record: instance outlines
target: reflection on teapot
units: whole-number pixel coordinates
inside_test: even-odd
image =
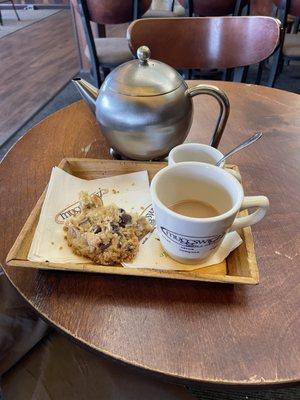
[[[230,108],[229,101],[225,93],[217,87],[203,84],[189,88],[184,80],[178,72],[162,62],[150,59],[150,50],[145,46],[138,48],[137,55],[138,59],[127,62],[114,69],[107,77],[99,90],[87,82],[79,78],[73,80],[83,97],[95,112],[101,131],[114,151],[124,157],[136,160],[152,160],[165,157],[173,147],[183,143],[188,134],[192,122],[193,110],[192,97],[199,94],[205,94],[213,96],[219,102],[220,112],[216,127],[211,140],[210,145],[217,148],[223,133],[228,117]]]

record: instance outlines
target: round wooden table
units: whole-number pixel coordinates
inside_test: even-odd
[[[249,195],[264,194],[270,198],[270,212],[264,220],[253,228],[255,247],[260,273],[260,284],[256,286],[228,285],[90,274],[31,270],[5,266],[5,257],[34,205],[47,184],[52,166],[56,165],[65,157],[108,158],[108,147],[100,132],[93,115],[82,100],[51,115],[29,131],[11,150],[0,165],[1,193],[1,231],[0,251],[2,265],[10,281],[31,305],[48,321],[78,341],[99,352],[135,366],[167,376],[172,380],[184,382],[196,381],[203,383],[254,386],[291,384],[300,380],[299,314],[300,214],[300,99],[298,95],[270,88],[226,82],[213,82],[227,92],[231,105],[231,113],[220,147],[224,152],[257,131],[265,132],[262,140],[248,149],[232,157],[230,161],[239,165],[243,177],[245,193]],[[207,143],[215,123],[218,108],[213,99],[200,95],[194,99],[194,120],[188,140]]]

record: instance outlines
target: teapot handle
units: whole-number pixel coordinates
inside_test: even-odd
[[[230,110],[230,105],[229,100],[227,96],[224,91],[215,86],[203,84],[198,85],[191,88],[187,89],[185,93],[191,97],[193,97],[200,94],[204,94],[213,96],[218,102],[220,107],[220,111],[216,126],[211,140],[209,145],[215,148],[217,148],[221,139],[226,125]]]

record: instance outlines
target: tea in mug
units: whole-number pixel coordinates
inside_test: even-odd
[[[210,204],[199,200],[181,200],[168,207],[171,210],[175,212],[184,216],[196,218],[207,218],[214,217],[220,215],[217,209]]]

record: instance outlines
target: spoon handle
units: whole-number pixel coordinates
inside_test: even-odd
[[[253,143],[262,137],[262,133],[260,132],[258,132],[243,142],[227,153],[216,163],[216,166],[218,166],[228,157],[232,155],[238,151],[244,148]]]

